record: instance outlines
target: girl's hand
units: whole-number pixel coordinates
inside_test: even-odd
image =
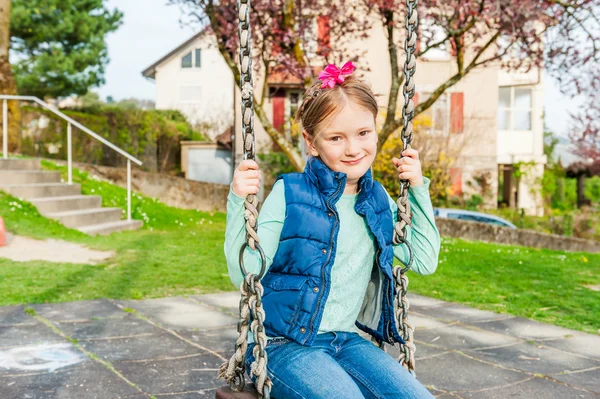
[[[405,180],[409,180],[411,186],[419,186],[424,184],[421,166],[419,159],[419,154],[417,150],[409,148],[402,153],[402,158],[393,158],[392,161],[399,174],[399,178]]]
[[[233,193],[240,197],[245,198],[250,194],[257,194],[260,189],[260,183],[262,179],[262,174],[259,170],[258,164],[252,160],[243,160],[234,171],[232,186]]]

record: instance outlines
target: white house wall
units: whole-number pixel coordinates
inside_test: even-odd
[[[497,196],[497,152],[496,147],[497,133],[496,128],[498,88],[498,69],[495,65],[473,71],[446,92],[464,92],[464,133],[451,134],[452,144],[462,148],[453,166],[462,169],[463,190],[466,194],[478,192],[474,188],[472,191],[466,183],[477,173],[488,172],[490,176],[491,191],[486,199],[489,206],[495,207]],[[368,38],[360,43],[357,48],[368,48],[366,60],[371,71],[365,73],[375,93],[380,93],[379,101],[383,112],[387,104],[387,96],[391,81],[391,70],[386,36],[383,27],[375,26],[370,33]],[[455,61],[448,56],[444,58],[440,53],[417,62],[417,72],[415,76],[416,91],[420,93],[431,92],[457,72]],[[425,134],[416,130],[413,142],[414,148],[419,149],[419,134]],[[404,52],[400,49],[400,62],[404,61]],[[400,94],[399,107],[404,103]]]
[[[505,71],[499,71],[499,86],[518,86],[532,89],[532,118],[530,131],[518,130],[498,130],[498,164],[515,164],[521,162],[533,162],[535,166],[525,166],[525,174],[518,186],[519,195],[516,207],[525,210],[527,214],[543,215],[543,199],[540,192],[541,188],[540,181],[543,176],[546,157],[543,152],[543,140],[544,126],[543,115],[544,105],[543,101],[544,97],[544,71],[533,67],[528,73],[509,73]]]
[[[203,131],[212,137],[222,132],[233,123],[233,75],[216,47],[214,39],[211,35],[204,35],[156,67],[156,109],[176,109],[181,111],[191,123],[196,124],[201,122],[205,125]],[[201,48],[201,67],[181,68],[181,58],[191,51],[193,56],[196,48]]]

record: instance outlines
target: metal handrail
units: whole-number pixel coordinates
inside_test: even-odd
[[[32,101],[34,102],[68,122],[67,132],[68,160],[68,184],[72,184],[72,142],[71,138],[73,125],[118,153],[127,158],[127,218],[131,221],[131,161],[141,166],[142,162],[97,134],[91,130],[38,98],[34,96],[4,95],[0,94],[0,99],[3,100],[3,155],[4,159],[8,159],[8,111],[7,100]]]

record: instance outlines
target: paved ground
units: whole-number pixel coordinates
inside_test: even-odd
[[[223,384],[214,378],[219,365],[231,355],[236,334],[238,294],[227,294],[135,301],[118,301],[100,300],[47,305],[31,305],[32,312],[22,306],[0,307],[0,399],[22,398],[35,399],[148,398],[173,399],[214,398],[215,388]],[[585,334],[510,316],[481,311],[454,304],[412,295],[412,321],[416,326],[418,378],[439,398],[541,398],[545,399],[600,398],[600,336]]]
[[[7,258],[15,261],[24,262],[36,260],[41,260],[49,262],[87,264],[94,264],[112,257],[115,255],[115,251],[103,251],[93,250],[83,245],[60,240],[53,239],[37,240],[32,238],[7,234],[7,246],[0,246],[0,258]]]

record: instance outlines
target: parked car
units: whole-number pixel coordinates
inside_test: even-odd
[[[483,213],[458,209],[444,208],[434,208],[434,215],[437,217],[444,218],[457,219],[461,220],[479,222],[493,224],[514,229],[518,228],[513,224],[508,221],[497,216]]]

